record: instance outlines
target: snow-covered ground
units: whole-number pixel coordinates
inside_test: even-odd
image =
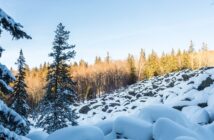
[[[134,113],[140,110],[144,107],[148,105],[157,104],[164,104],[170,107],[176,108],[181,111],[192,121],[197,123],[201,123],[205,124],[214,119],[214,113],[213,109],[214,103],[214,68],[206,68],[202,69],[193,71],[189,70],[184,70],[179,72],[171,73],[167,75],[163,76],[155,77],[149,80],[141,81],[126,88],[122,88],[110,94],[106,94],[99,98],[82,103],[77,106],[73,107],[76,111],[79,117],[78,120],[79,124],[94,124],[101,120],[110,119],[114,119],[121,115],[129,115]],[[206,116],[202,116],[202,114],[206,114]]]
[[[49,135],[44,134],[44,132],[32,132],[37,134],[36,137],[41,133],[41,139],[54,140],[58,139],[69,140],[108,140],[121,139],[144,140],[212,140],[214,137],[214,123],[212,123],[214,119],[214,68],[204,68],[196,71],[186,70],[170,74],[163,76],[155,77],[149,80],[141,81],[126,88],[122,88],[110,94],[106,94],[99,98],[82,103],[72,107],[75,110],[79,117],[78,122],[81,126],[74,127],[70,127],[59,130]],[[37,140],[38,139],[28,136],[33,140]],[[35,136],[32,133],[31,136]]]

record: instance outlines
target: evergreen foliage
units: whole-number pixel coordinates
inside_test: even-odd
[[[76,121],[74,120],[77,118],[76,114],[72,111],[71,110],[70,105],[76,101],[77,101],[77,95],[74,89],[74,83],[69,74],[68,67],[69,69],[69,67],[66,62],[75,56],[74,45],[70,45],[68,44],[69,34],[70,32],[65,30],[65,27],[64,27],[61,22],[57,27],[57,28],[55,32],[55,38],[53,44],[53,52],[48,55],[54,59],[53,63],[49,65],[47,79],[46,92],[44,97],[39,106],[41,113],[41,115],[37,124],[37,126],[41,127],[49,133],[50,133],[58,129],[63,128],[69,125],[77,125]]]
[[[134,56],[129,54],[127,61],[129,66],[130,72],[129,80],[128,81],[129,86],[130,85],[136,82],[137,80],[136,70]]]
[[[14,90],[11,102],[11,108],[12,108],[18,113],[24,117],[27,118],[29,113],[30,109],[28,102],[28,95],[26,90],[27,86],[25,82],[26,70],[26,65],[24,56],[22,50],[20,50],[19,58],[18,59],[16,63],[18,66],[18,72],[16,77],[16,81],[15,81],[13,89],[15,89]]]
[[[0,35],[2,31],[2,28],[9,32],[10,32],[13,37],[13,38],[18,39],[22,38],[31,39],[31,37],[24,32],[21,28],[23,28],[23,26],[19,23],[16,22],[0,8]]]
[[[12,132],[9,131],[13,131],[17,133],[17,134],[24,135],[26,134],[28,129],[27,124],[25,119],[13,110],[3,103],[4,102],[0,100],[0,120],[1,134],[0,139],[7,139],[5,140],[14,139],[18,139],[18,136]],[[13,38],[17,39],[24,38],[30,39],[32,38],[23,31],[21,29],[23,26],[15,21],[1,9],[0,10],[0,34],[2,33],[2,29],[4,29],[9,32],[10,32],[13,37]],[[9,85],[9,83],[13,82],[15,79],[15,78],[5,65],[1,64],[0,65],[0,91],[2,95],[8,94],[13,92],[13,90]],[[4,49],[1,46],[0,49],[0,56],[1,56]]]
[[[16,80],[13,87],[14,91],[10,101],[10,107],[13,109],[22,116],[25,120],[27,124],[25,128],[22,128],[23,134],[27,134],[28,133],[30,129],[29,125],[30,125],[29,121],[27,121],[28,116],[30,112],[30,107],[28,101],[28,95],[26,89],[27,87],[25,82],[26,70],[26,65],[24,56],[22,50],[20,50],[19,57],[17,60],[16,64],[18,65],[18,72],[16,76]]]

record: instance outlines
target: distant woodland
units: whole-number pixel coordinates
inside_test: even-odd
[[[145,54],[145,51],[142,49],[140,53],[139,58],[135,58],[133,55],[129,54],[126,60],[112,60],[109,53],[107,53],[106,57],[102,58],[98,56],[95,59],[94,64],[89,64],[83,60],[70,64],[69,72],[75,82],[76,86],[76,90],[81,101],[89,100],[100,96],[105,93],[110,93],[114,90],[134,83],[140,80],[144,80],[156,76],[166,74],[171,72],[178,71],[184,69],[196,69],[200,68],[204,66],[214,66],[214,51],[208,51],[207,44],[203,43],[200,50],[196,51],[192,42],[190,44],[187,50],[179,50],[175,51],[174,49],[169,53],[164,53],[164,51],[160,57],[154,50],[149,54]],[[29,95],[31,102],[32,107],[36,106],[38,102],[42,99],[45,91],[46,79],[49,63],[45,63],[37,67],[32,69],[28,68],[26,70],[26,77],[27,91]],[[12,72],[16,73],[15,71]]]

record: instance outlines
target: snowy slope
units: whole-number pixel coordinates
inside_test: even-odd
[[[110,94],[106,94],[99,98],[85,102],[86,103],[81,103],[74,107],[79,116],[78,120],[79,124],[94,124],[99,121],[107,119],[114,119],[121,115],[127,115],[132,114],[140,110],[147,105],[156,104],[164,104],[170,107],[176,108],[184,113],[191,121],[202,124],[205,124],[213,120],[214,120],[214,111],[212,108],[214,105],[214,87],[213,83],[214,79],[214,68],[201,68],[203,69],[193,71],[189,70],[185,70],[173,73],[168,74],[164,76],[155,77],[149,80],[141,81],[126,88],[122,88]],[[190,115],[194,113],[196,115]],[[210,97],[210,101],[208,100]]]
[[[72,126],[58,130],[49,135],[43,132],[34,132],[26,136],[32,140],[37,140],[41,139],[48,140],[56,140],[60,139],[69,140],[120,140],[124,139],[137,140],[213,140],[214,136],[214,68],[203,68],[203,69],[191,71],[192,70],[185,70],[178,72],[168,74],[164,76],[155,77],[149,80],[142,81],[132,85],[104,95],[99,98],[82,103],[76,104],[73,108],[79,116],[78,120],[79,126]]]

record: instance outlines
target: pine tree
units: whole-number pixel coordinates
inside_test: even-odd
[[[11,108],[15,110],[18,113],[24,117],[27,118],[30,110],[30,107],[28,103],[28,95],[26,89],[27,87],[25,82],[26,70],[25,66],[26,68],[25,59],[22,50],[20,50],[19,58],[18,59],[16,63],[18,66],[18,74],[17,74],[15,83],[13,88],[14,90],[11,102]]]
[[[25,120],[25,119],[13,110],[11,109],[0,100],[0,128],[1,132],[0,139],[10,140],[13,139],[22,139],[17,136],[17,135],[9,131],[13,131],[17,133],[18,134],[25,135],[26,133],[25,129],[26,131],[27,124]],[[15,21],[1,9],[0,10],[0,35],[2,31],[2,29],[4,29],[9,32],[10,32],[13,38],[18,39],[23,38],[30,39],[32,38],[23,31],[21,29],[23,26]],[[3,94],[9,94],[13,92],[13,90],[9,85],[9,83],[14,81],[16,79],[15,78],[5,65],[4,65],[0,63],[0,92]],[[2,54],[2,53],[4,49],[1,46],[0,48],[0,58]]]
[[[188,51],[189,53],[193,53],[195,51],[193,41],[191,39]]]
[[[138,79],[141,79],[142,81],[143,77],[143,71],[146,60],[146,55],[144,50],[142,49],[141,49],[139,61],[138,66]]]
[[[129,86],[130,85],[134,83],[136,83],[137,79],[136,70],[134,56],[130,54],[129,53],[127,61],[128,63],[130,74],[128,82]]]
[[[100,64],[102,61],[101,57],[97,56],[96,55],[94,64]]]
[[[105,58],[105,63],[106,61],[109,65],[110,61],[110,58],[111,60],[109,52],[107,52],[107,56]]]
[[[74,45],[70,45],[67,43],[69,38],[69,34],[70,32],[65,30],[65,26],[63,26],[61,22],[57,27],[56,31],[55,32],[55,38],[53,44],[53,52],[48,55],[54,59],[53,63],[49,66],[47,79],[46,92],[44,97],[40,104],[40,111],[43,110],[40,117],[38,122],[37,125],[44,128],[44,130],[50,133],[58,129],[66,127],[69,125],[77,125],[77,122],[75,120],[77,117],[75,113],[76,112],[71,111],[70,105],[76,101],[77,99],[77,95],[74,89],[74,83],[71,78],[69,74],[69,67],[66,62],[75,56]]]
[[[190,41],[190,43],[188,53],[187,55],[189,56],[190,67],[188,68],[194,69],[194,56],[193,55],[195,51],[194,46],[192,41]]]
[[[208,51],[208,44],[204,42],[202,44],[201,51],[206,52]]]

